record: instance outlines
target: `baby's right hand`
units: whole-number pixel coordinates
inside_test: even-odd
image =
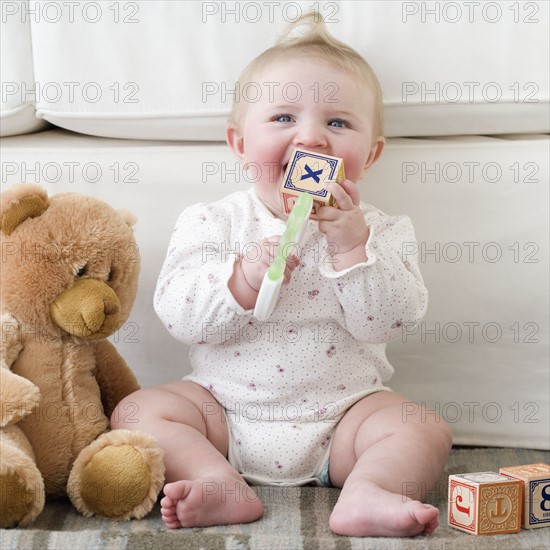
[[[275,257],[277,252],[277,246],[281,236],[277,235],[263,240],[259,243],[260,257],[255,257],[241,256],[236,260],[233,274],[228,283],[228,287],[236,300],[244,309],[250,309],[254,308],[263,279]],[[287,257],[283,283],[287,284],[290,280],[293,271],[299,263],[299,259],[292,254]]]
[[[274,235],[263,240],[258,244],[262,255],[258,258],[249,258],[246,256],[242,257],[242,269],[244,278],[250,287],[258,292],[261,286],[264,277],[276,256],[278,245],[281,235]],[[299,263],[299,259],[292,254],[287,257],[283,284],[287,284],[290,280],[293,271]]]

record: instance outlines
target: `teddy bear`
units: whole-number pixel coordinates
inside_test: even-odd
[[[163,452],[150,436],[139,431],[109,430],[109,418],[118,402],[139,388],[136,378],[108,338],[127,321],[137,290],[140,260],[132,226],[136,220],[129,212],[116,210],[100,199],[75,193],[63,193],[50,196],[38,184],[13,185],[0,195],[1,264],[0,287],[1,342],[0,347],[0,527],[25,526],[33,522],[43,509],[46,498],[67,495],[77,510],[85,516],[99,515],[118,520],[144,517],[154,506],[164,480]],[[132,421],[132,411],[128,411],[128,422]]]

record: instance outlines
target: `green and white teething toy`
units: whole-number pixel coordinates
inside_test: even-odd
[[[294,246],[300,244],[303,237],[308,220],[310,216],[313,204],[313,199],[311,195],[307,193],[301,193],[294,206],[288,218],[285,230],[279,242],[276,257],[265,275],[258,295],[254,312],[254,317],[260,321],[266,321],[272,313],[274,309],[279,296],[284,277],[287,259]]]

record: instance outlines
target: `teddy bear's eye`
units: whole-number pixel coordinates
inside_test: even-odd
[[[79,269],[76,274],[76,278],[78,278],[82,277],[86,274],[87,270],[87,266],[85,265]]]

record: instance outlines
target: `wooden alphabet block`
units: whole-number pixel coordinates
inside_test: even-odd
[[[459,474],[449,476],[449,493],[448,522],[450,526],[477,535],[483,535],[519,532],[521,529],[522,491],[521,481],[493,472],[479,472],[475,473]]]
[[[509,477],[520,480],[523,485],[523,527],[526,529],[550,526],[550,464],[537,463],[539,464],[534,464],[505,467],[500,468],[500,473]]]
[[[317,209],[322,206],[336,206],[331,193],[324,189],[326,182],[331,181],[342,182],[345,178],[343,160],[340,158],[295,148],[288,163],[280,188],[280,192],[285,213],[289,214],[300,193],[305,192],[310,193],[314,198],[311,219],[317,219]]]

